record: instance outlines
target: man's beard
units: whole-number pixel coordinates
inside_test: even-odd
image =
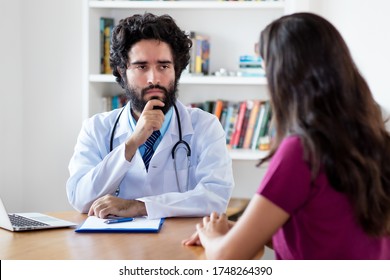
[[[165,115],[177,100],[177,83],[172,82],[169,86],[169,89],[158,85],[152,85],[148,87],[142,89],[140,93],[137,89],[128,85],[125,89],[126,98],[127,97],[131,104],[131,108],[137,112],[142,113],[143,110],[146,104],[149,100],[145,101],[144,97],[147,91],[151,89],[159,89],[163,91],[165,96],[163,100],[165,106],[161,108],[161,109]]]

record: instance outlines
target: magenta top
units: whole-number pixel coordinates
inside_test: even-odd
[[[351,205],[345,195],[334,190],[329,183],[323,169],[311,184],[310,180],[311,173],[307,163],[303,158],[303,149],[300,139],[296,136],[291,136],[284,139],[271,160],[267,171],[257,192],[290,214],[290,219],[273,235],[273,245],[277,259],[326,259],[330,260],[343,259],[390,259],[390,237],[374,238],[366,235],[356,221]]]

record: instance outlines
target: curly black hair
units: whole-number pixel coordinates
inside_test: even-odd
[[[182,72],[188,64],[190,59],[190,55],[189,51],[192,46],[192,42],[189,38],[187,34],[178,27],[172,17],[168,15],[163,15],[159,16],[149,13],[142,14],[136,14],[121,20],[117,26],[113,29],[111,41],[110,58],[110,65],[113,70],[113,74],[116,78],[116,81],[120,84],[122,88],[126,88],[126,82],[123,78],[128,65],[128,52],[134,44],[144,39],[155,39],[167,43],[170,47],[172,51],[174,61],[175,77],[178,82]]]

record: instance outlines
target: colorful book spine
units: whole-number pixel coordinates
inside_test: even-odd
[[[265,104],[265,109],[264,118],[261,126],[259,138],[257,145],[258,149],[261,150],[268,150],[269,148],[270,142],[270,138],[268,133],[271,116],[271,107],[269,102],[268,100]]]
[[[221,116],[224,105],[224,101],[222,100],[217,100],[215,103],[213,111],[213,113],[221,122]]]
[[[252,150],[256,150],[257,149],[258,137],[260,133],[260,131],[262,120],[264,116],[265,110],[265,106],[263,102],[260,106],[259,110],[259,114],[256,121],[255,129],[253,135],[251,144],[251,148]]]
[[[251,100],[247,100],[246,103],[246,109],[244,117],[240,134],[238,144],[236,148],[242,148],[243,146],[244,141],[248,125],[249,119],[253,106],[253,101]]]
[[[192,31],[187,31],[188,36],[192,41],[192,47],[190,53],[189,73],[199,75],[209,75],[210,71],[210,37],[204,34]]]
[[[195,103],[190,103],[188,107],[196,107],[215,115],[219,120],[225,132],[227,148],[236,149],[248,149],[259,150],[257,149],[265,150],[269,149],[270,137],[268,137],[269,131],[269,125],[271,117],[271,110],[269,101],[258,100],[232,101],[217,100],[215,101],[208,100],[203,102]]]
[[[242,101],[241,103],[240,101],[240,106],[239,108],[238,115],[233,136],[230,143],[231,148],[235,149],[236,148],[238,147],[239,142],[239,138],[242,130],[243,122],[246,110],[246,101]]]
[[[114,19],[112,18],[101,17],[100,20],[100,70],[101,74],[111,74],[112,72],[109,61],[110,57],[110,50],[112,31],[114,27]]]
[[[259,110],[260,106],[260,100],[254,100],[250,116],[248,121],[248,125],[247,127],[243,145],[242,148],[246,149],[250,149],[250,146],[252,139]]]
[[[228,135],[231,122],[234,108],[233,105],[234,104],[230,101],[227,103],[226,116],[225,124],[223,125],[225,133],[226,133],[226,143],[228,144],[230,140],[230,139],[229,135]]]
[[[232,106],[232,111],[230,117],[228,121],[228,127],[226,131],[226,137],[227,145],[230,149],[231,148],[232,140],[234,133],[236,129],[237,118],[240,105],[240,103],[238,102],[233,102],[231,106]]]
[[[252,55],[242,55],[241,57],[240,55],[239,66],[239,74],[242,76],[265,76],[265,73],[263,68],[262,67],[262,60],[260,56]]]
[[[102,110],[103,112],[113,110],[119,108],[120,108],[126,105],[128,101],[127,97],[123,94],[118,94],[120,95],[110,96],[104,96],[102,99]]]

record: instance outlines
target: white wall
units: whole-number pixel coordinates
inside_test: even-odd
[[[21,11],[22,17],[22,39],[24,63],[23,103],[24,107],[23,130],[23,172],[24,210],[30,210],[45,211],[70,209],[66,196],[65,185],[68,175],[67,168],[81,123],[82,59],[81,55],[82,43],[82,1],[76,0],[38,0],[32,1],[24,0]]]
[[[0,0],[0,25],[2,30],[0,40],[0,52],[1,56],[0,69],[0,196],[7,202],[6,205],[16,209],[22,209],[22,181],[22,164],[23,160],[22,153],[23,148],[22,141],[23,102],[22,94],[23,66],[21,52],[21,25],[20,4],[19,0],[12,1]]]
[[[1,52],[3,56],[1,66],[1,132],[3,137],[0,137],[1,157],[1,187],[0,192],[9,211],[54,211],[71,209],[66,199],[65,186],[68,175],[67,167],[81,124],[81,120],[82,56],[81,52],[82,46],[82,2],[78,0],[28,0],[10,1],[0,0],[2,35]]]
[[[377,102],[383,106],[388,111],[390,111],[390,86],[389,81],[390,45],[390,34],[389,30],[390,24],[390,18],[389,14],[390,8],[390,2],[381,0],[360,1],[352,0],[310,0],[310,9],[326,18],[336,26],[346,41],[351,51],[352,55],[362,74],[367,80]]]
[[[0,22],[2,29],[0,52],[3,56],[1,60],[0,75],[0,194],[4,199],[10,211],[58,211],[71,209],[66,199],[65,186],[68,175],[67,167],[81,125],[82,57],[82,0],[0,0]],[[390,60],[388,51],[390,47],[388,27],[390,20],[386,14],[389,4],[382,0],[365,1],[343,0],[298,0],[304,9],[308,8],[328,18],[340,31],[346,40],[361,71],[366,78],[378,102],[390,112],[390,96],[386,67]],[[249,197],[256,189],[261,178],[261,170],[255,168],[255,161],[234,161],[237,188],[234,192],[236,196]]]

